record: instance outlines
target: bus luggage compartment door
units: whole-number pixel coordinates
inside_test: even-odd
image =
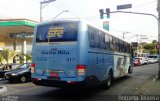
[[[36,54],[42,54],[40,55],[35,55],[39,57],[36,57],[36,68],[37,66],[36,71],[37,71],[36,74],[39,75],[50,76],[67,77],[76,77],[77,73],[76,69],[77,63],[77,55],[76,48],[73,49],[73,48],[69,50],[70,49],[57,49],[59,48],[56,49],[42,50],[39,52],[37,50]],[[40,71],[42,72],[39,72]]]

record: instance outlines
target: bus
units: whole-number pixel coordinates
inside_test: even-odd
[[[33,41],[32,54],[32,66],[31,64],[32,82],[36,85],[45,86],[58,87],[83,86],[90,86],[101,85],[106,88],[110,87],[113,79],[131,74],[133,70],[133,58],[132,45],[126,41],[111,34],[107,31],[103,29],[90,24],[86,21],[81,19],[77,20],[69,19],[58,20],[42,22],[38,24],[35,28]]]

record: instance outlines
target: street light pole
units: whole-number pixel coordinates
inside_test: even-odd
[[[42,20],[42,4],[40,2],[40,23]]]
[[[64,10],[61,12],[52,19],[54,19],[58,17],[60,15],[65,12],[70,12],[68,10]]]
[[[123,32],[123,39],[125,39],[124,34],[130,33],[132,32]]]
[[[42,9],[48,5],[50,3],[55,1],[57,0],[43,0],[45,1],[41,1],[40,4],[40,23],[43,19],[42,18]],[[47,4],[45,5],[43,7],[43,4]]]
[[[160,1],[158,0],[157,1],[157,5],[158,17],[157,21],[158,19],[158,43],[160,43]],[[158,64],[159,68],[158,73],[158,79],[160,79],[160,50],[158,48],[159,52],[159,56],[158,54],[159,59]]]

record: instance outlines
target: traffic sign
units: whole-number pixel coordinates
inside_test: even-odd
[[[103,24],[103,28],[107,30],[108,32],[109,30],[109,21],[104,21]]]
[[[124,9],[132,8],[132,4],[125,4],[123,5],[119,5],[117,6],[117,10]]]

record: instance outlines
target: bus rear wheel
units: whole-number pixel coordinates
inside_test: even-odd
[[[110,74],[109,73],[108,78],[106,83],[106,87],[109,88],[111,86],[112,78]]]
[[[105,90],[106,89],[110,88],[112,81],[112,76],[110,72],[108,75],[108,79],[106,81],[102,86]]]

